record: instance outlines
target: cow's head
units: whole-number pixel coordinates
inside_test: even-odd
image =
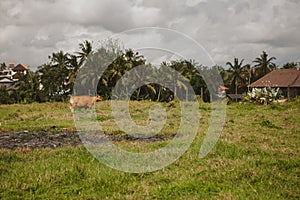
[[[103,99],[100,95],[96,95],[96,101],[102,101]]]

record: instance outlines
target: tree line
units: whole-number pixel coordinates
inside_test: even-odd
[[[67,53],[62,51],[54,52],[48,57],[50,61],[38,67],[36,71],[30,71],[26,74],[19,77],[19,85],[17,89],[9,91],[0,86],[0,103],[4,104],[13,103],[25,103],[55,101],[66,101],[71,94],[72,94],[75,80],[79,82],[82,87],[91,85],[96,88],[96,92],[105,99],[109,99],[113,98],[113,90],[117,93],[125,93],[127,88],[116,88],[116,85],[127,72],[139,66],[145,66],[143,70],[131,77],[131,84],[137,84],[142,80],[146,80],[149,75],[157,77],[157,83],[148,83],[138,88],[131,94],[130,99],[135,100],[170,101],[177,95],[185,96],[187,99],[190,94],[187,89],[187,82],[191,85],[196,95],[200,95],[204,101],[209,101],[211,96],[208,89],[207,84],[201,74],[206,73],[211,70],[218,71],[228,89],[227,93],[241,94],[247,91],[247,86],[273,70],[280,67],[274,63],[276,57],[270,57],[264,50],[259,57],[254,59],[252,64],[244,64],[244,59],[234,58],[233,62],[226,62],[227,69],[218,65],[209,67],[201,65],[193,60],[175,60],[168,62],[162,62],[158,68],[150,64],[152,63],[147,63],[145,57],[131,49],[121,50],[120,45],[117,41],[109,41],[98,49],[94,50],[91,42],[86,40],[79,44],[79,51],[74,53]],[[299,67],[299,63],[294,62],[290,62],[283,65],[281,68],[288,69]],[[90,63],[91,68],[85,69],[85,65]],[[78,76],[79,70],[87,71]],[[94,95],[92,90],[87,92],[91,95]],[[168,68],[173,69],[173,71],[164,70]],[[184,78],[179,78],[178,73]],[[80,95],[80,91],[77,91],[77,95]],[[100,71],[102,76],[98,77]],[[87,86],[86,90],[90,90]],[[102,68],[106,70],[101,71]]]

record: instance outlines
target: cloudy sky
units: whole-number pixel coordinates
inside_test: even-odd
[[[33,69],[48,61],[48,55],[55,51],[62,50],[72,53],[78,50],[78,44],[86,39],[96,43],[103,40],[112,35],[135,28],[148,27],[158,27],[172,29],[187,35],[192,38],[204,47],[215,63],[225,66],[226,61],[232,61],[234,57],[245,59],[245,63],[250,63],[265,50],[269,55],[277,58],[276,63],[280,65],[290,61],[300,61],[300,0],[167,0],[45,0],[0,0],[0,62],[12,62],[27,64]],[[168,37],[160,37],[147,32],[144,38],[158,41],[162,44],[167,44]],[[135,37],[137,41],[144,37],[140,35]]]

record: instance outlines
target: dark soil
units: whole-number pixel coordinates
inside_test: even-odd
[[[55,148],[65,146],[75,146],[82,145],[82,143],[77,132],[54,132],[56,133],[44,131],[21,131],[19,132],[0,132],[0,149],[6,149],[27,148],[31,149],[36,148]],[[152,137],[146,138],[136,138],[129,135],[124,134],[120,135],[106,135],[106,137],[113,141],[131,141],[150,142],[154,142],[166,140],[171,138],[173,136],[167,136],[157,135]]]
[[[21,131],[23,132],[12,132],[0,133],[0,148],[8,149],[25,148],[54,148],[62,146],[76,146],[81,144],[81,142],[77,133],[67,132],[59,132],[57,133],[41,131],[42,132]]]

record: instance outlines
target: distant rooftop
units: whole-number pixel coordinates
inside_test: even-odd
[[[14,71],[27,70],[28,70],[28,66],[26,65],[19,64],[12,69]]]
[[[254,88],[255,87],[300,87],[300,70],[298,69],[278,69],[280,70],[275,70],[267,74],[258,80],[251,84],[250,83],[250,87]]]

